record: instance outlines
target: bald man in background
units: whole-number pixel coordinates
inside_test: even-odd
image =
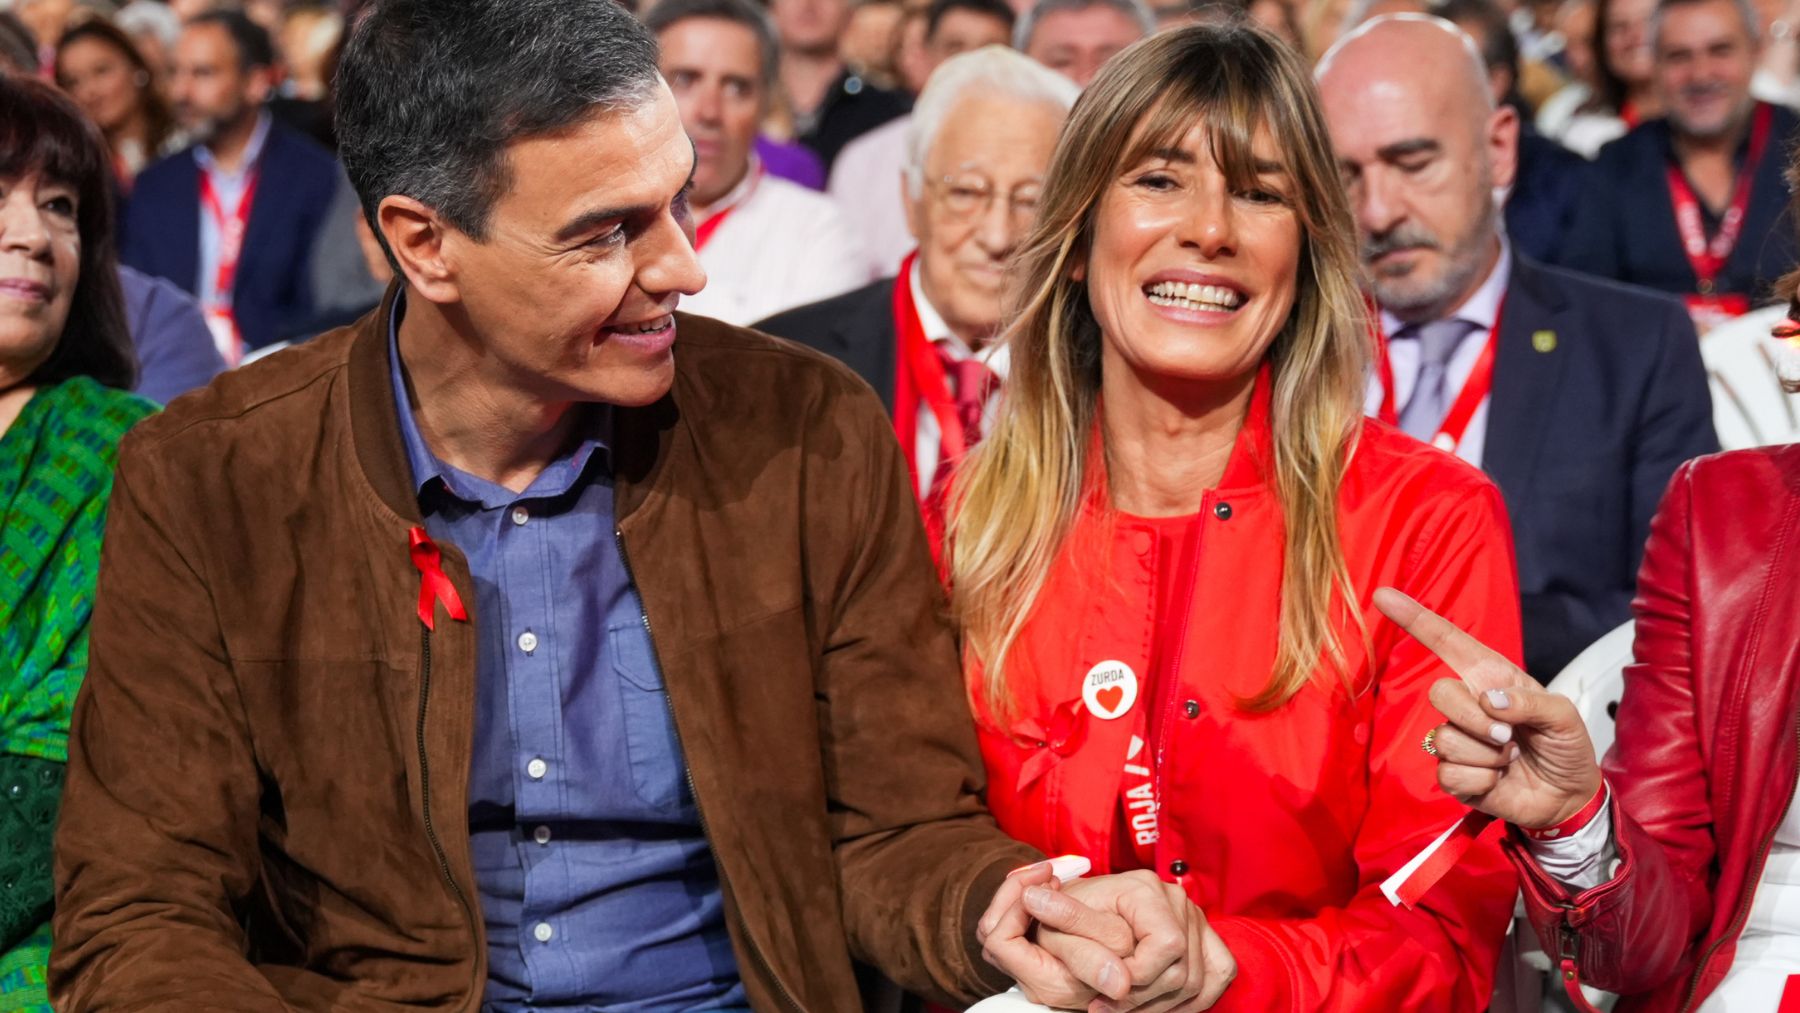
[[[1317,72],[1329,128],[1356,216],[1366,282],[1380,309],[1385,351],[1367,405],[1415,436],[1484,469],[1501,488],[1511,516],[1517,550],[1527,669],[1546,682],[1586,646],[1629,618],[1629,605],[1652,514],[1673,471],[1683,460],[1719,449],[1695,331],[1681,303],[1663,296],[1538,264],[1511,247],[1502,228],[1499,192],[1513,183],[1520,125],[1513,108],[1496,105],[1480,53],[1462,30],[1433,16],[1403,14],[1372,19],[1345,37],[1322,59]]]

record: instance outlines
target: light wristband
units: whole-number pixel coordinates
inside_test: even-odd
[[[1564,839],[1580,831],[1593,821],[1604,809],[1608,796],[1607,785],[1603,782],[1593,797],[1577,812],[1567,819],[1551,827],[1536,829],[1514,826],[1523,836],[1532,841],[1548,841]]]

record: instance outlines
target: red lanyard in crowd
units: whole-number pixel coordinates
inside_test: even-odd
[[[895,280],[892,307],[896,336],[896,355],[894,416],[897,434],[917,489],[918,483],[916,452],[919,403],[923,402],[938,423],[940,444],[939,459],[955,463],[961,459],[968,445],[942,361],[926,335],[912,296],[911,279],[917,255],[916,251],[907,255]]]
[[[1766,147],[1772,124],[1772,108],[1765,104],[1759,104],[1754,115],[1747,157],[1734,183],[1731,203],[1721,220],[1719,229],[1710,243],[1706,239],[1699,201],[1678,163],[1667,168],[1668,186],[1684,251],[1698,280],[1697,290],[1703,296],[1712,296],[1717,279],[1741,236],[1756,173]]]
[[[1460,445],[1475,414],[1491,393],[1497,346],[1503,319],[1504,297],[1497,308],[1494,321],[1479,357],[1431,441],[1432,445],[1453,454]],[[1371,325],[1377,346],[1378,378],[1383,387],[1379,418],[1391,425],[1398,425],[1398,414],[1395,403],[1395,379],[1389,348],[1389,340],[1381,324],[1378,310],[1370,300]]]
[[[697,252],[704,249],[714,235],[735,209],[747,201],[760,183],[762,172],[761,166],[755,166],[748,186],[736,200],[712,214],[696,227],[694,247]]]
[[[212,301],[205,309],[228,365],[235,365],[242,359],[243,345],[232,304],[232,295],[252,206],[260,175],[259,169],[253,166],[235,208],[228,214],[224,208],[208,171],[202,170],[199,179],[199,194],[202,207],[213,223],[219,237],[218,259]]]

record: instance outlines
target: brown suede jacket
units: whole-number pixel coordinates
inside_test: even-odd
[[[236,372],[137,427],[121,451],[91,632],[91,667],[77,705],[57,850],[52,991],[58,1010],[478,1010],[486,976],[484,932],[466,833],[478,621],[421,623],[407,532],[420,523],[390,388],[384,307],[355,325]],[[679,316],[673,391],[655,406],[618,413],[614,452],[619,537],[643,600],[704,824],[723,877],[730,934],[755,1009],[843,1013],[861,1008],[852,959],[869,962],[908,990],[943,1000],[974,1000],[1007,984],[981,960],[972,927],[1006,871],[1039,856],[1000,833],[980,802],[981,768],[942,602],[903,462],[878,399],[846,369],[800,347],[707,319]],[[468,605],[477,600],[464,555],[445,544],[442,564]]]

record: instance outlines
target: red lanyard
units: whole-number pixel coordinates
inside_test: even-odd
[[[1709,244],[1706,238],[1700,204],[1679,164],[1671,164],[1667,170],[1668,186],[1684,251],[1697,278],[1697,291],[1703,295],[1712,295],[1717,279],[1741,236],[1756,172],[1767,144],[1772,122],[1772,108],[1760,103],[1755,111],[1747,156],[1734,183],[1731,203],[1721,220],[1719,229]]]
[[[893,316],[896,333],[896,374],[894,412],[896,431],[917,489],[918,483],[916,452],[919,402],[923,401],[939,424],[939,460],[960,461],[968,445],[941,359],[925,334],[919,314],[912,297],[911,281],[917,254],[915,250],[904,259],[894,283]]]
[[[230,214],[225,211],[213,183],[211,171],[202,170],[199,179],[199,196],[203,208],[213,222],[219,237],[218,260],[211,303],[206,308],[208,314],[222,324],[229,332],[230,347],[225,350],[228,363],[234,365],[242,356],[242,342],[232,307],[232,294],[260,172],[253,166],[235,208]]]
[[[763,170],[758,166],[753,169],[753,174],[749,186],[736,200],[712,214],[696,227],[694,247],[696,252],[703,250],[720,227],[736,208],[747,202],[760,182]]]
[[[1435,447],[1453,453],[1461,443],[1476,412],[1491,393],[1496,352],[1503,319],[1504,299],[1496,309],[1494,322],[1480,355],[1430,443]],[[1371,325],[1377,345],[1377,363],[1383,391],[1379,418],[1391,425],[1398,425],[1398,413],[1395,406],[1395,379],[1389,351],[1389,340],[1381,325],[1379,315],[1371,299]]]

